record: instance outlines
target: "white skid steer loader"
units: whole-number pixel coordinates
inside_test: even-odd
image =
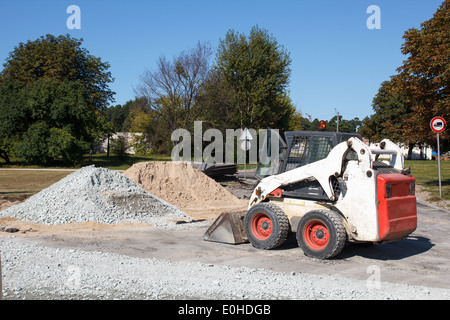
[[[379,244],[404,239],[416,229],[417,224],[415,188],[415,179],[404,166],[401,150],[393,143],[385,138],[377,149],[371,149],[361,141],[360,135],[331,132],[313,132],[291,131],[285,133],[287,145],[280,137],[279,161],[265,165],[258,164],[257,177],[261,179],[251,196],[247,213],[221,214],[203,236],[204,240],[236,244],[249,241],[254,247],[264,249],[273,249],[283,244],[290,232],[295,233],[298,244],[306,255],[314,258],[325,259],[333,257],[340,253],[346,242],[369,243]]]

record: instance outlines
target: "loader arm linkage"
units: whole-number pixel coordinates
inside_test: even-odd
[[[330,201],[336,200],[330,180],[330,177],[334,176],[336,177],[342,174],[344,160],[349,151],[353,150],[358,153],[358,159],[359,163],[362,168],[372,168],[372,163],[371,150],[361,140],[351,137],[348,141],[340,143],[334,148],[330,152],[326,158],[295,169],[280,174],[267,177],[260,182],[253,193],[249,202],[249,208],[256,204],[265,200],[268,195],[276,189],[280,187],[312,178],[316,179],[320,184]]]

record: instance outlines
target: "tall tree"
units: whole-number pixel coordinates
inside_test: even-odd
[[[28,123],[27,130],[23,133],[21,142],[17,149],[17,153],[27,162],[42,164],[48,164],[57,158],[65,163],[74,164],[80,163],[84,154],[89,151],[93,143],[100,135],[103,128],[102,119],[91,109],[89,95],[87,91],[79,81],[69,81],[58,85],[49,80],[40,79],[25,87],[21,93],[26,99],[25,105],[28,115]]]
[[[33,41],[29,41],[25,44],[21,43],[11,52],[0,75],[0,154],[5,158],[14,151],[28,163],[47,164],[56,159],[73,164],[80,162],[84,153],[88,152],[106,127],[99,114],[112,99],[113,93],[107,85],[112,81],[111,75],[107,70],[110,64],[101,62],[101,59],[90,55],[87,50],[81,47],[82,40],[73,39],[69,36],[56,36],[48,35]]]
[[[209,74],[207,79],[203,84],[200,92],[196,100],[197,105],[201,113],[200,119],[206,122],[208,126],[224,131],[228,128],[233,128],[238,121],[235,112],[233,104],[236,98],[236,95],[234,90],[221,76],[218,71],[213,69]]]
[[[230,30],[226,34],[225,39],[221,40],[218,48],[215,67],[224,86],[234,91],[232,104],[228,108],[232,113],[230,126],[259,128],[274,127],[286,130],[289,126],[289,118],[294,114],[295,109],[287,91],[291,71],[290,67],[291,61],[288,53],[267,30],[254,26],[251,30],[249,36]]]
[[[101,59],[90,54],[88,50],[82,47],[83,39],[77,39],[73,38],[69,35],[61,35],[57,37],[53,35],[48,34],[33,41],[29,41],[26,43],[19,43],[9,55],[0,74],[0,79],[14,81],[28,85],[39,79],[50,79],[56,83],[62,83],[66,81],[79,81],[88,93],[90,106],[94,109],[100,110],[106,107],[113,99],[114,92],[110,90],[109,85],[113,80],[111,74],[108,70],[110,66],[108,62],[102,62]]]
[[[434,116],[441,116],[450,121],[450,5],[450,0],[444,0],[432,18],[422,23],[420,29],[413,28],[407,31],[404,36],[405,41],[402,47],[402,53],[408,56],[399,70],[399,89],[413,110],[405,120],[405,126],[404,135],[410,139],[433,144],[435,140],[435,134],[430,130],[429,123]],[[448,129],[440,137],[448,143],[450,134]]]
[[[146,70],[141,77],[141,81],[136,90],[138,96],[143,97],[147,100],[152,111],[156,112],[161,119],[165,122],[166,131],[170,133],[177,128],[190,128],[198,114],[195,105],[196,98],[201,86],[207,77],[209,70],[209,62],[212,52],[209,44],[203,44],[199,42],[196,47],[188,51],[182,52],[172,60],[169,60],[162,55],[157,62],[156,70]]]
[[[405,95],[399,91],[399,78],[392,77],[390,81],[384,81],[381,85],[375,97],[373,98],[372,107],[375,113],[369,117],[363,120],[359,133],[373,141],[380,141],[385,138],[388,138],[396,142],[411,143],[413,146],[417,141],[412,139],[405,135],[406,125],[405,121],[413,112],[410,106],[406,101]]]

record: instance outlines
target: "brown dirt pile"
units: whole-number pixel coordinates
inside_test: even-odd
[[[188,163],[172,162],[145,162],[135,164],[123,173],[148,192],[157,196],[178,207],[189,214],[206,217],[213,217],[223,212],[232,212],[246,209],[248,202],[237,198],[229,191],[195,167]]]
[[[21,195],[23,196],[4,197],[0,197],[0,211],[4,210],[12,206],[20,203],[24,201],[31,196],[29,195]]]

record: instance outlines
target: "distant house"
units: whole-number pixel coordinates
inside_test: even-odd
[[[94,148],[94,153],[106,153],[108,148],[108,143],[109,143],[113,140],[119,136],[122,136],[126,138],[128,145],[127,153],[131,154],[135,154],[135,150],[134,146],[136,139],[136,137],[142,135],[142,133],[120,132],[118,132],[113,134],[113,135],[109,137],[109,142],[107,138],[99,144],[98,145],[98,146]]]
[[[412,151],[411,157],[412,158],[408,160],[432,160],[432,151],[433,151],[431,146],[419,146],[415,145]],[[399,144],[399,146],[402,151],[402,152],[406,159],[408,155],[409,148],[408,147],[401,144]]]

